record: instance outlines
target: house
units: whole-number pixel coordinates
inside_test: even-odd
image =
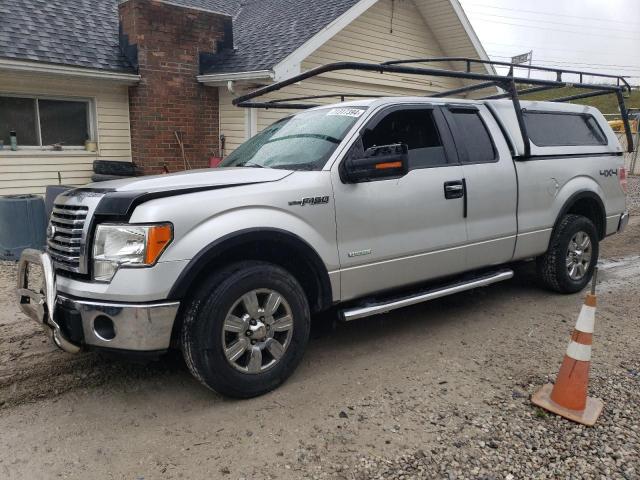
[[[246,139],[288,112],[280,110],[251,110],[234,107],[231,100],[242,93],[325,63],[348,60],[378,62],[391,59],[454,56],[488,58],[457,0],[8,0],[4,0],[0,9],[3,25],[0,35],[0,139],[4,144],[0,153],[0,195],[43,192],[48,184],[82,185],[90,181],[94,159],[133,161],[147,173],[207,167],[211,158],[226,155]],[[271,95],[272,99],[283,95],[302,96],[339,92],[344,93],[422,95],[463,85],[459,79],[411,79],[400,75],[359,72],[334,72],[295,85]],[[10,150],[10,131],[16,131],[18,150]]]

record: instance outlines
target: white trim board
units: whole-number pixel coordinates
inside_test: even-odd
[[[254,80],[264,79],[269,80],[274,80],[274,73],[270,70],[261,70],[257,71],[239,72],[213,74],[197,75],[197,81],[205,85],[218,86],[222,86],[231,81]]]
[[[490,60],[490,59],[471,24],[459,0],[449,0],[455,12],[480,59],[485,60]],[[483,64],[488,73],[492,75],[498,75],[493,65]]]
[[[0,59],[0,71],[35,73],[58,75],[70,77],[95,79],[96,80],[105,80],[132,85],[137,84],[141,79],[140,75],[77,67],[29,61],[23,61],[7,59]]]
[[[378,0],[361,0],[356,4],[317,33],[294,51],[283,60],[274,66],[275,81],[280,81],[298,74],[301,72],[301,63],[313,53],[332,38],[339,33],[361,15],[378,2]]]

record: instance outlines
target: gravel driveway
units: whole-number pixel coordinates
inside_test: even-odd
[[[605,400],[605,411],[594,428],[581,427],[532,407],[528,399],[537,387],[555,377],[584,295],[560,296],[538,289],[530,264],[520,268],[512,281],[330,329],[318,318],[310,347],[301,367],[281,389],[260,398],[246,401],[226,400],[204,389],[190,377],[179,356],[170,356],[152,364],[132,364],[89,353],[74,357],[53,349],[38,329],[19,314],[11,299],[15,265],[0,263],[0,479],[96,478],[151,479],[277,479],[471,478],[476,479],[557,478],[640,479],[640,222],[634,218],[625,234],[604,241],[590,393]]]

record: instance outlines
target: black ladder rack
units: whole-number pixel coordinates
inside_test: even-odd
[[[445,97],[493,87],[502,88],[506,93],[494,94],[483,99],[510,98],[513,104],[519,127],[524,143],[524,157],[529,157],[531,153],[531,146],[520,102],[520,95],[566,87],[571,87],[587,90],[583,93],[556,98],[550,101],[564,102],[610,94],[616,95],[625,131],[629,152],[633,152],[633,139],[623,93],[631,91],[631,87],[624,77],[599,73],[519,64],[462,57],[437,57],[431,58],[396,60],[378,64],[358,62],[341,62],[329,64],[315,68],[285,80],[268,85],[233,100],[235,106],[247,108],[288,109],[308,109],[322,105],[295,102],[328,98],[337,98],[343,101],[347,98],[375,98],[375,95],[352,94],[342,93],[289,98],[259,102],[253,100],[299,82],[330,72],[349,70],[436,77],[455,78],[481,82],[430,95],[432,97]],[[551,80],[528,78],[515,76],[514,68],[519,68],[548,73],[555,73],[557,79]],[[466,67],[463,71],[414,66],[414,64],[435,62],[463,63]],[[473,72],[472,67],[476,65],[510,67],[506,75]],[[615,85],[583,83],[585,75],[615,81]],[[579,79],[577,83],[563,80],[563,75],[578,75]],[[518,85],[527,87],[518,91]]]

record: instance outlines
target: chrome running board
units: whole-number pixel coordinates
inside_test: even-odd
[[[505,269],[476,277],[470,280],[450,284],[419,292],[410,296],[398,297],[377,303],[370,303],[346,309],[341,312],[342,320],[349,321],[384,313],[401,308],[432,300],[465,291],[486,286],[502,281],[510,279],[514,276],[513,270]]]

